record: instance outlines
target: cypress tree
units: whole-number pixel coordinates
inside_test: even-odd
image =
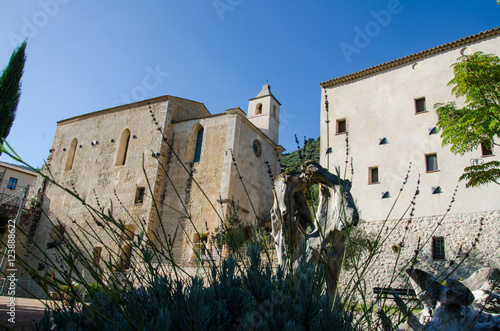
[[[23,74],[24,66],[26,59],[25,50],[27,44],[25,40],[20,46],[15,49],[11,57],[7,66],[0,77],[0,143],[3,142],[9,133],[15,117],[16,110],[20,99],[21,91],[21,78]]]

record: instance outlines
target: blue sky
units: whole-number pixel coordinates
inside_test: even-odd
[[[93,1],[65,0],[15,1],[2,2],[0,14],[0,68],[5,66],[16,44],[28,36],[27,61],[23,78],[22,95],[16,119],[7,140],[26,162],[34,166],[41,166],[50,149],[57,121],[122,104],[163,95],[172,95],[203,102],[213,114],[238,106],[247,111],[248,99],[255,97],[268,79],[274,94],[281,103],[280,144],[290,151],[296,149],[294,135],[318,138],[320,123],[320,90],[319,83],[343,75],[430,48],[499,26],[500,7],[495,0],[419,0],[288,1],[234,0],[193,0]],[[0,160],[10,162],[9,158],[2,154]],[[359,31],[366,35],[360,38]]]

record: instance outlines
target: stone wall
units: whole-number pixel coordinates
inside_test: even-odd
[[[425,270],[442,279],[450,275],[455,279],[467,278],[475,271],[483,267],[500,267],[500,237],[499,233],[500,211],[494,211],[458,214],[450,214],[445,217],[441,216],[420,217],[412,219],[391,220],[384,222],[371,222],[362,224],[370,233],[375,235],[379,233],[383,239],[379,252],[367,267],[368,272],[364,279],[369,294],[373,287],[386,287],[391,286],[395,288],[406,287],[408,279],[404,271],[411,267],[413,258],[415,267]],[[444,237],[445,259],[433,259],[432,237]],[[344,287],[353,275],[353,271],[343,274],[342,279]],[[414,252],[419,248],[419,253]]]

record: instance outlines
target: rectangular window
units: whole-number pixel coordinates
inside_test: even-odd
[[[369,168],[369,184],[379,183],[379,176],[378,167],[373,167]]]
[[[445,250],[444,237],[433,237],[432,242],[432,253],[433,259],[438,260],[444,260],[445,258]]]
[[[492,149],[491,148],[491,144],[488,145],[486,144],[481,143],[481,146],[482,156],[489,156],[493,155]]]
[[[337,129],[336,133],[338,134],[345,133],[347,131],[346,124],[346,119],[340,119],[336,121],[337,125]]]
[[[13,190],[15,189],[17,185],[18,179],[10,177],[9,180],[7,187],[9,189]]]
[[[423,98],[415,99],[415,113],[417,114],[421,113],[426,112],[425,97]]]
[[[138,205],[143,204],[145,195],[145,188],[141,187],[139,188],[137,188],[136,193],[134,204]]]
[[[198,257],[202,259],[206,258],[206,247],[208,240],[208,236],[209,235],[200,233],[201,234],[195,234],[193,240],[193,251],[194,249],[193,259],[197,259]]]
[[[438,170],[437,155],[437,154],[433,153],[435,154],[429,154],[425,156],[426,158],[426,171],[429,172],[436,171]]]

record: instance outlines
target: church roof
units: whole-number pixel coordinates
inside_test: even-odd
[[[429,49],[397,59],[368,68],[360,71],[336,78],[320,83],[321,87],[325,88],[351,81],[398,66],[412,62],[428,56],[443,52],[458,47],[488,38],[493,37],[500,34],[500,26],[487,31],[482,32],[451,42]]]
[[[209,117],[211,114],[203,103],[183,98],[167,95],[161,96],[118,106],[97,111],[80,115],[66,119],[61,120],[57,122],[57,125],[83,120],[97,116],[117,112],[135,107],[145,106],[151,103],[155,103],[169,100],[181,100],[192,104],[202,109]]]

